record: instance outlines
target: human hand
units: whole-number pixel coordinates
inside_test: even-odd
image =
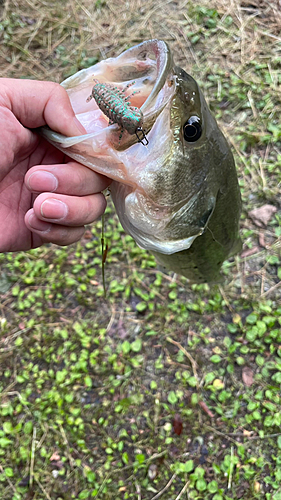
[[[92,222],[104,212],[106,205],[105,199],[101,191],[110,184],[110,180],[96,173],[67,157],[30,129],[36,128],[47,124],[52,129],[66,136],[80,135],[86,132],[75,116],[66,92],[60,85],[54,83],[28,80],[3,79],[0,82],[0,128],[1,132],[0,155],[0,252],[26,250],[37,247],[46,242],[51,242],[60,245],[67,245],[80,239],[84,232],[84,225]]]

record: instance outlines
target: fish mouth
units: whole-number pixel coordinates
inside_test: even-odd
[[[189,206],[185,200],[175,204],[160,203],[153,196],[153,182],[158,183],[157,171],[162,169],[165,175],[162,183],[164,194],[167,189],[166,174],[173,157],[174,136],[171,124],[171,108],[179,85],[170,50],[166,43],[160,40],[149,40],[127,50],[117,57],[104,60],[89,68],[80,71],[67,79],[61,84],[67,92],[76,117],[84,127],[88,134],[72,137],[65,137],[45,127],[41,128],[41,133],[48,141],[67,155],[95,171],[116,181],[111,184],[111,195],[119,217],[124,228],[135,240],[143,248],[168,255],[189,248],[197,237],[203,233],[205,227],[186,228],[188,221],[186,215]],[[106,107],[115,106],[116,102],[121,107],[127,105],[141,113],[141,126],[131,132],[125,126],[125,121],[114,119],[113,114]],[[100,102],[94,93],[94,86],[99,84]],[[148,142],[142,141],[139,128]],[[173,234],[179,219],[179,229]]]
[[[61,85],[66,89],[76,116],[87,131],[86,135],[67,138],[45,127],[41,128],[41,133],[58,148],[63,144],[63,149],[74,146],[91,138],[93,148],[97,153],[105,150],[106,145],[118,151],[122,151],[139,142],[145,145],[149,142],[149,134],[157,118],[172,99],[175,93],[176,83],[173,71],[173,62],[169,47],[163,40],[148,40],[127,50],[115,58],[109,58],[79,72],[63,81]],[[114,88],[117,96],[121,92],[122,99],[132,108],[138,108],[141,112],[143,117],[141,127],[133,133],[129,133],[122,125],[122,112],[121,116],[121,123],[111,119],[103,112],[106,105],[112,105],[108,102],[109,88]],[[99,106],[94,98],[88,103],[95,81],[104,84],[105,92],[104,102]],[[141,141],[144,136],[147,141]]]

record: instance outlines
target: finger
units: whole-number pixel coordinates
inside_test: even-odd
[[[30,191],[38,193],[45,192],[54,192],[67,195],[78,196],[84,196],[101,192],[109,186],[111,180],[101,175],[94,172],[88,168],[80,164],[73,161],[68,162],[70,163],[54,165],[42,165],[31,168],[27,173],[25,177],[25,182],[27,187]]]
[[[1,104],[10,109],[20,122],[23,125],[28,128],[36,128],[47,124],[52,129],[64,135],[69,136],[80,135],[87,132],[75,116],[67,93],[65,89],[57,83],[31,80],[4,79],[4,77],[1,81]]]
[[[35,234],[34,241],[34,247],[39,246],[44,242],[53,243],[63,246],[71,244],[78,241],[83,235],[85,230],[84,226],[80,227],[68,227],[61,225],[54,224],[43,222],[37,218],[34,213],[33,208],[26,213],[25,218],[25,222],[27,227]]]
[[[36,199],[33,206],[36,217],[42,221],[44,221],[67,226],[80,226],[94,222],[104,211],[106,207],[106,201],[104,195],[100,193],[92,195],[80,197],[46,193],[41,193]]]

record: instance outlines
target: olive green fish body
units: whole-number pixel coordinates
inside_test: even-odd
[[[174,225],[179,226],[181,221],[190,234],[198,234],[202,227],[202,233],[195,238],[190,248],[169,255],[157,252],[153,252],[158,262],[167,269],[187,277],[193,282],[217,282],[221,280],[220,271],[223,261],[241,249],[241,241],[239,235],[239,221],[241,209],[241,197],[234,160],[229,146],[208,108],[204,98],[195,81],[181,69],[176,68],[179,90],[172,105],[171,114],[174,119],[174,163],[182,166],[177,170],[185,173],[185,180],[181,179],[181,199],[184,199],[184,189],[189,196],[195,195],[195,202],[186,215],[184,222],[179,220],[173,220]],[[191,107],[190,98],[193,92],[197,99],[197,113],[202,124],[202,134],[198,141],[186,144],[180,133],[186,118],[194,113],[195,105]],[[176,186],[175,181],[170,184]]]
[[[158,262],[166,269],[187,277],[191,282],[198,283],[206,282],[211,283],[221,282],[221,278],[220,271],[222,263],[229,257],[237,253],[241,248],[241,240],[239,236],[240,193],[234,176],[232,177],[230,172],[229,182],[232,183],[225,192],[218,192],[215,209],[203,234],[197,237],[192,244],[190,248],[185,250],[168,255],[153,252]]]

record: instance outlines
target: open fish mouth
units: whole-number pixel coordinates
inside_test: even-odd
[[[112,148],[119,152],[139,142],[145,145],[149,142],[148,136],[157,118],[174,96],[176,84],[172,70],[174,66],[169,48],[165,42],[160,40],[149,40],[127,50],[117,57],[104,60],[91,67],[82,70],[60,83],[67,91],[76,116],[87,131],[87,135],[67,138],[44,127],[41,130],[42,134],[59,149],[73,148],[66,153],[76,159],[74,146],[81,143],[85,145],[85,155],[88,159],[81,162],[92,167],[89,155],[89,147],[95,152],[95,156],[105,156],[106,148]],[[141,130],[128,133],[121,109],[119,121],[109,118],[104,108],[112,106],[112,113],[117,105],[110,102],[110,95],[114,97],[114,93],[117,100],[120,93],[124,105],[132,109],[136,108],[141,111],[142,119]],[[90,101],[89,97],[96,82],[103,85],[104,93],[102,104],[98,104],[94,98]],[[94,161],[96,172],[98,167]],[[81,154],[81,147],[77,153]]]

